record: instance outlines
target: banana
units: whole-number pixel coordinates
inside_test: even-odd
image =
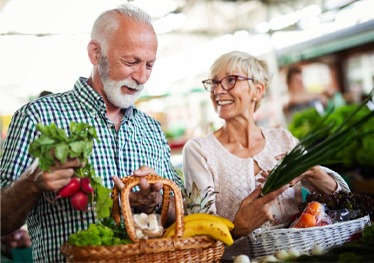
[[[234,224],[228,219],[227,218],[216,215],[203,213],[194,213],[196,214],[191,214],[184,216],[183,220],[185,223],[189,221],[196,220],[208,220],[216,222],[222,222],[228,227],[229,231],[230,231],[234,229]],[[175,228],[175,223],[174,223],[169,227],[167,228],[165,233],[164,236],[169,236],[170,231]]]
[[[212,214],[200,213],[194,213],[196,214],[192,214],[184,216],[184,222],[187,222],[193,220],[209,220],[218,222],[222,222],[227,226],[230,231],[234,229],[234,224],[228,219],[227,218]]]
[[[227,245],[232,245],[234,241],[228,228],[222,221],[202,220],[190,220],[184,223],[184,230],[183,237],[190,237],[200,235],[204,235],[216,240],[220,241]],[[174,236],[175,232],[174,226],[170,231],[165,232],[163,237],[167,237]]]

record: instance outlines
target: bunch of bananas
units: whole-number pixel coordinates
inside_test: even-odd
[[[230,232],[234,227],[234,225],[229,219],[215,215],[202,213],[197,213],[184,216],[183,220],[184,222],[184,230],[183,237],[190,237],[200,235],[204,235],[216,240],[220,241],[227,245],[232,245],[234,242]],[[165,230],[163,237],[170,237],[175,235],[175,223]]]

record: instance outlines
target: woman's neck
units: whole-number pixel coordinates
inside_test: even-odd
[[[227,123],[214,133],[214,134],[219,142],[231,153],[239,157],[245,158],[250,157],[256,154],[262,150],[265,144],[265,139],[260,128],[253,124],[251,125],[240,126],[232,125]]]

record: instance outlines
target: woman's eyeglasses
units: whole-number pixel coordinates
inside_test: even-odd
[[[213,93],[216,87],[220,84],[223,89],[225,90],[229,90],[233,88],[238,80],[249,80],[254,81],[254,79],[237,75],[229,75],[227,76],[226,76],[220,80],[209,79],[202,81],[203,84],[206,91]]]

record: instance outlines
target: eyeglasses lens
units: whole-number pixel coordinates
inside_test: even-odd
[[[221,80],[222,82],[223,87],[224,85],[224,89],[230,89],[234,87],[236,82],[236,77],[234,76],[229,76],[225,77],[225,78]]]
[[[220,80],[221,81],[211,79],[209,80],[204,81],[203,83],[207,91],[212,92],[214,91],[217,86],[221,84],[224,90],[228,90],[232,89],[235,85],[238,78],[238,76],[227,76]]]

